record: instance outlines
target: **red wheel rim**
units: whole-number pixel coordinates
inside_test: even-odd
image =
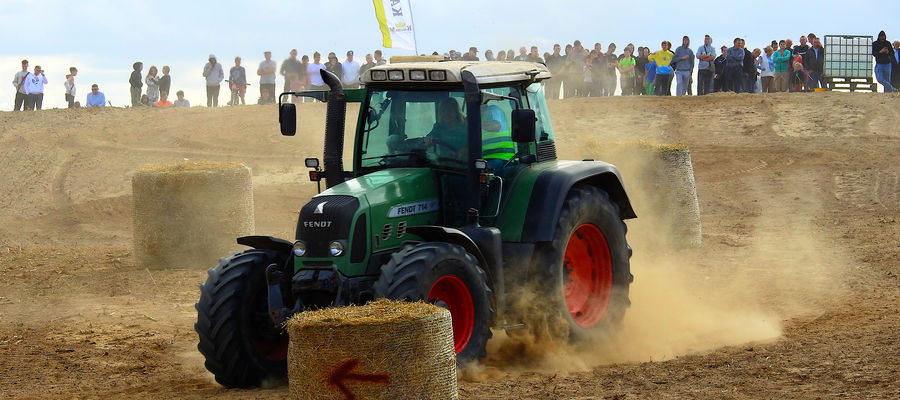
[[[612,272],[612,260],[607,242],[602,232],[597,226],[590,224],[583,224],[577,228],[568,241],[564,258],[564,294],[568,311],[576,324],[582,327],[589,328],[597,324],[605,315],[611,294],[613,281]]]
[[[446,275],[439,278],[432,286],[428,293],[427,297],[429,301],[443,303],[451,313],[455,352],[460,353],[467,345],[471,337],[474,330],[475,316],[474,303],[470,292],[466,284],[459,278],[453,275]]]

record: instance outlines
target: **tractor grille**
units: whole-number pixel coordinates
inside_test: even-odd
[[[297,229],[297,239],[302,239],[307,243],[308,257],[329,257],[328,244],[334,240],[345,240],[349,238],[349,232],[353,217],[359,207],[359,202],[355,197],[347,196],[322,196],[314,198],[301,208]]]
[[[536,148],[536,153],[537,161],[540,162],[550,160],[555,160],[557,157],[555,142],[551,140],[543,141],[537,143]]]

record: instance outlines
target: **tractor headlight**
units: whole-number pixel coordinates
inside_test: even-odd
[[[335,257],[342,255],[344,251],[344,247],[342,243],[338,241],[332,241],[329,245],[329,250],[331,255]]]
[[[418,81],[422,81],[426,80],[426,72],[423,70],[410,70],[409,73],[410,80]]]
[[[404,80],[404,71],[402,70],[389,70],[388,73],[388,79],[392,81],[400,81]]]
[[[371,79],[374,81],[382,81],[387,80],[387,72],[383,70],[375,70],[371,71]]]
[[[306,243],[302,241],[297,241],[293,246],[292,251],[295,256],[300,257],[304,256],[306,252]]]
[[[429,76],[430,80],[437,81],[445,81],[446,79],[446,71],[442,70],[430,70],[429,72]]]

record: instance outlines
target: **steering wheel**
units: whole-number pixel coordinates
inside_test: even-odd
[[[435,148],[443,146],[444,147],[449,150],[451,154],[457,154],[458,150],[456,146],[454,146],[447,142],[442,140],[435,137],[430,137],[431,142],[432,144]]]

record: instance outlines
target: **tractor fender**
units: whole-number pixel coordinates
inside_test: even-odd
[[[420,237],[425,241],[453,243],[462,247],[476,258],[482,270],[486,275],[487,284],[494,292],[493,305],[497,311],[497,315],[503,315],[504,311],[502,302],[496,301],[505,297],[505,289],[502,265],[502,254],[500,232],[497,228],[483,227],[476,226],[462,229],[468,229],[485,248],[483,252],[479,244],[468,234],[458,229],[428,225],[408,227],[407,232]]]
[[[294,244],[286,240],[269,236],[245,236],[237,238],[237,242],[238,244],[258,249],[272,250],[280,253],[289,254],[290,253]]]
[[[535,242],[552,241],[554,234],[555,226],[560,214],[561,208],[571,188],[577,184],[587,184],[598,188],[607,192],[614,203],[618,205],[621,219],[637,218],[624,187],[618,169],[611,164],[597,161],[581,161],[579,162],[561,162],[557,165],[543,171],[535,181],[528,207],[522,234],[522,242]]]
[[[485,270],[489,269],[489,264],[478,246],[468,235],[461,231],[456,229],[439,226],[425,225],[408,227],[406,232],[420,237],[425,241],[443,242],[455,244],[464,248],[477,259],[479,263]]]

